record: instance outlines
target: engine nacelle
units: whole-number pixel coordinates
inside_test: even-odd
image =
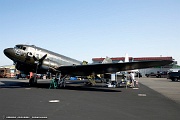
[[[15,66],[16,69],[20,71],[24,71],[26,73],[31,72],[35,72],[36,68],[35,70],[36,67],[31,65],[27,65],[19,63],[16,63]]]

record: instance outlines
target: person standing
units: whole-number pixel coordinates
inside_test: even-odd
[[[131,71],[130,76],[132,83],[132,87],[135,87],[135,74],[136,73],[132,72]]]

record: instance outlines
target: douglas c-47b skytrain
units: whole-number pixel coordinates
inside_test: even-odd
[[[115,72],[124,71],[142,68],[146,68],[166,65],[172,63],[172,61],[162,60],[164,61],[150,61],[134,62],[114,63],[109,63],[91,64],[83,65],[82,62],[60,54],[55,53],[45,49],[31,45],[26,45],[20,44],[18,45],[17,45],[13,48],[8,48],[4,50],[4,54],[13,61],[17,69],[25,73],[33,72],[36,73],[41,73],[41,74],[49,72],[55,74],[59,74],[59,76],[86,76],[94,74],[115,73]],[[65,85],[65,81],[64,77],[59,77],[59,81],[58,82],[59,86],[63,86]],[[29,79],[30,84],[36,84],[38,80],[34,79]]]

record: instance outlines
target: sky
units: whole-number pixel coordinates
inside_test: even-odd
[[[0,0],[0,59],[0,66],[13,64],[13,62],[4,55],[3,50],[6,48],[13,47],[17,44],[26,44],[33,45],[50,50],[55,52],[81,61],[85,60],[91,63],[93,58],[106,57],[124,57],[127,52],[130,57],[157,57],[162,56],[164,57],[171,56],[180,64],[180,0]]]

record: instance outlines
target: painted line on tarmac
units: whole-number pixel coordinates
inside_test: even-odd
[[[26,90],[30,90],[32,88],[25,88]]]
[[[143,97],[148,96],[145,94],[138,94],[138,96]]]
[[[49,100],[49,103],[56,103],[60,102],[60,100]]]
[[[135,90],[140,89],[138,88],[132,88]]]

